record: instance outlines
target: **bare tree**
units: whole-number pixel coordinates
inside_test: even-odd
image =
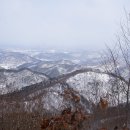
[[[130,94],[130,18],[129,14],[125,13],[126,18],[125,22],[122,22],[121,25],[121,32],[120,34],[115,37],[117,37],[117,41],[115,47],[112,49],[107,46],[107,52],[105,56],[103,58],[106,60],[103,60],[103,65],[106,72],[107,73],[111,76],[115,78],[116,87],[113,89],[115,94],[117,93],[118,106],[120,103],[120,93],[124,94],[125,95],[126,109],[126,126],[128,122],[129,112]]]

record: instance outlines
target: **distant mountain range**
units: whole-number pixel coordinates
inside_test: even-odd
[[[25,54],[17,52],[2,51],[0,51],[0,67],[7,69],[12,69],[16,68],[21,65],[25,63],[39,62],[38,61],[38,60]]]
[[[49,112],[60,111],[64,109],[65,107],[69,107],[76,108],[75,103],[73,98],[79,97],[81,102],[77,103],[88,112],[92,112],[92,105],[98,103],[101,97],[106,97],[110,101],[110,105],[117,105],[117,95],[113,95],[112,87],[116,87],[114,83],[114,79],[106,73],[102,73],[103,67],[99,65],[99,55],[95,53],[89,54],[84,52],[78,53],[61,52],[59,53],[54,51],[52,52],[47,52],[21,51],[17,52],[7,50],[9,51],[0,51],[0,89],[1,99],[8,103],[8,102],[13,102],[17,100],[21,105],[25,107],[31,106],[30,109],[36,109],[39,107],[38,103],[40,99],[42,108]],[[121,91],[120,96],[120,103],[125,102],[125,97],[124,93],[120,90]]]
[[[85,52],[80,52],[82,53],[77,52],[71,53],[73,52],[61,52],[49,51],[45,52],[37,51],[17,51],[1,50],[0,53],[0,68],[9,69],[15,69],[28,68],[35,71],[44,73],[53,78],[58,76],[75,70],[85,66],[97,66],[98,62],[98,59],[99,55],[95,53],[90,54]]]
[[[60,60],[58,61],[42,61],[37,63],[31,64],[33,63],[26,63],[18,67],[18,68],[22,69],[20,68],[28,68],[34,71],[41,72],[47,75],[52,78],[55,77],[56,77],[60,75],[65,74],[69,72],[71,72],[77,69],[81,68],[81,65],[76,64],[71,61],[67,60]]]

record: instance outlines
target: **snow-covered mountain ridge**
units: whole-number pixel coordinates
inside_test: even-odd
[[[44,81],[44,82],[50,79],[45,75],[41,73],[35,72],[31,71],[33,70],[26,69],[22,68],[24,69],[16,70],[9,70],[1,69],[0,72],[0,93],[4,94],[5,93],[10,93],[16,90],[19,90],[24,87],[27,86],[38,83]]]
[[[17,100],[22,100],[20,101],[25,102],[28,104],[32,103],[37,103],[37,102],[40,96],[41,97],[41,101],[43,105],[43,108],[48,111],[55,110],[60,110],[67,105],[68,107],[68,100],[64,99],[64,91],[67,89],[73,89],[74,93],[78,96],[80,97],[80,102],[81,106],[85,108],[88,111],[90,111],[91,103],[96,104],[100,101],[100,97],[104,97],[105,98],[109,101],[110,105],[117,105],[117,101],[113,99],[115,98],[116,99],[118,95],[113,95],[112,91],[111,90],[113,86],[112,82],[110,81],[113,79],[111,75],[104,72],[104,73],[97,69],[96,70],[89,68],[85,69],[81,69],[58,77],[46,82],[42,82],[32,85],[25,87],[18,91],[10,93],[10,94],[3,95],[3,99],[5,96],[5,100],[6,100],[10,99],[6,97],[11,97],[12,100],[16,100],[16,96],[17,96]],[[120,103],[126,102],[125,101],[125,96],[123,92],[119,94],[121,95]],[[74,105],[71,101],[69,104]],[[38,105],[33,105],[36,106]]]

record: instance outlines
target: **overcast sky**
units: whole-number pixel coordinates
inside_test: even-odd
[[[2,48],[6,47],[7,48],[26,48],[55,49],[89,49],[93,48],[98,49],[104,47],[104,43],[112,44],[112,40],[114,39],[114,35],[118,32],[120,20],[123,18],[124,12],[124,8],[129,9],[130,7],[130,0],[0,0],[0,47]]]

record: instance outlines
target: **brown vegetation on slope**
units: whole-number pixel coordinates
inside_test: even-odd
[[[41,125],[41,130],[79,130],[84,126],[82,126],[84,121],[87,120],[91,119],[90,118],[90,116],[88,115],[84,115],[86,114],[81,111],[82,110],[77,110],[73,112],[72,113],[71,108],[66,108],[68,109],[63,110],[61,114],[62,115],[52,117],[50,118],[43,119]]]
[[[106,110],[108,107],[108,102],[105,98],[104,100],[102,97],[100,99],[99,106],[102,110]]]

